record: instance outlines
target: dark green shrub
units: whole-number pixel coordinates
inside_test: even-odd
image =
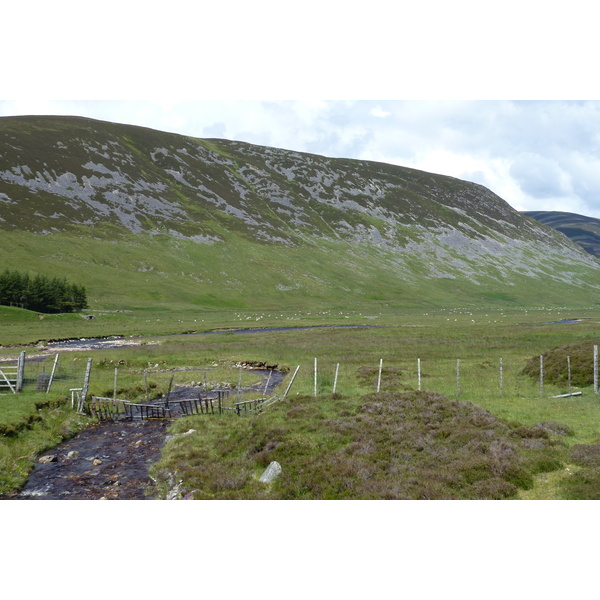
[[[563,479],[560,484],[560,494],[563,499],[572,500],[596,500],[600,499],[600,467],[587,467],[582,469]]]

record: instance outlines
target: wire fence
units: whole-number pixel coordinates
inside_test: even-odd
[[[571,358],[568,354],[563,357],[564,368],[559,381],[546,373],[544,355],[539,356],[537,368],[525,373],[524,366],[521,362],[500,357],[486,359],[481,357],[468,359],[452,358],[422,360],[418,357],[409,362],[402,360],[397,362],[380,359],[377,365],[359,367],[356,372],[340,375],[340,364],[314,358],[313,364],[304,370],[310,373],[310,381],[305,375],[304,390],[309,384],[314,397],[345,392],[348,388],[355,389],[355,380],[360,380],[361,388],[374,392],[394,390],[426,390],[440,393],[452,398],[481,395],[516,396],[526,395],[562,397],[582,395],[581,387],[591,387],[593,380],[593,394],[599,394],[599,359],[598,346],[593,346],[593,353],[585,367],[587,384],[573,384],[571,374]],[[579,365],[578,374],[581,380],[581,369]]]
[[[22,392],[54,392],[58,394],[70,395],[70,390],[74,388],[82,388],[87,366],[87,360],[80,357],[68,357],[57,355],[54,356],[25,358],[23,371]]]

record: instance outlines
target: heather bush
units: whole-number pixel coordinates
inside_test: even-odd
[[[567,357],[569,357],[571,369],[571,385],[579,387],[585,387],[593,384],[593,346],[598,345],[598,341],[591,340],[580,343],[565,345],[554,348],[543,354],[544,382],[565,387],[568,383],[568,364]],[[539,355],[529,359],[521,373],[539,381],[540,369]]]
[[[536,426],[544,430],[551,435],[562,436],[570,436],[574,435],[573,429],[567,425],[563,424],[553,421],[549,421],[545,422],[540,422]]]
[[[406,373],[400,368],[396,366],[383,366],[381,371],[380,392],[389,391],[408,390],[412,387],[403,381],[406,377]],[[357,372],[357,379],[362,386],[372,389],[376,389],[379,376],[379,366],[375,367],[371,366],[361,366]]]
[[[317,400],[308,396],[299,396],[258,417],[237,419],[192,417],[177,426],[197,428],[199,434],[172,441],[161,463],[172,470],[177,466],[188,490],[196,490],[195,498],[350,499],[496,499],[516,497],[518,490],[532,488],[534,474],[561,468],[565,445],[540,425],[526,426],[520,423],[508,423],[469,403],[449,400],[440,394],[414,391],[409,393],[387,392],[355,398],[325,398]],[[268,486],[258,482],[259,475],[271,461],[279,461],[284,472]]]
[[[570,461],[576,465],[584,467],[600,467],[600,444],[589,445],[579,444],[572,447],[569,456]]]

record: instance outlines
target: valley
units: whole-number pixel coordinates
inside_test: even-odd
[[[298,368],[289,396],[258,415],[204,414],[178,417],[164,426],[153,447],[147,480],[137,483],[158,498],[237,499],[591,499],[600,498],[600,417],[592,377],[592,347],[599,341],[600,262],[567,236],[518,212],[487,188],[457,179],[381,163],[332,158],[224,140],[193,138],[137,127],[71,117],[12,117],[0,119],[0,257],[13,270],[66,279],[87,290],[88,308],[74,313],[46,314],[0,305],[0,361],[14,361],[22,351],[30,358],[28,382],[23,394],[0,394],[0,495],[9,496],[24,488],[38,458],[96,426],[93,416],[72,410],[72,389],[81,388],[86,364],[90,364],[89,395],[144,403],[162,398],[172,384],[193,394],[213,388],[237,392],[257,385],[261,378],[247,365],[276,364],[285,390]],[[49,358],[58,355],[59,374],[49,394],[35,388]],[[282,466],[282,476],[267,486],[259,478],[273,460]],[[580,380],[572,387],[565,382],[570,358]],[[541,356],[550,362],[546,379],[534,369]],[[144,489],[128,490],[129,497],[146,498]],[[559,398],[572,388],[582,395]]]

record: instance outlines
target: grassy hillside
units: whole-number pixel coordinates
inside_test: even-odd
[[[600,290],[600,265],[569,240],[513,210],[506,202],[482,186],[447,177],[380,163],[330,158],[223,140],[202,140],[136,127],[70,117],[14,117],[0,119],[0,260],[12,268],[61,277],[86,287],[90,309],[115,310],[151,308],[190,309],[296,309],[374,306],[394,307],[508,304],[593,306]]]

